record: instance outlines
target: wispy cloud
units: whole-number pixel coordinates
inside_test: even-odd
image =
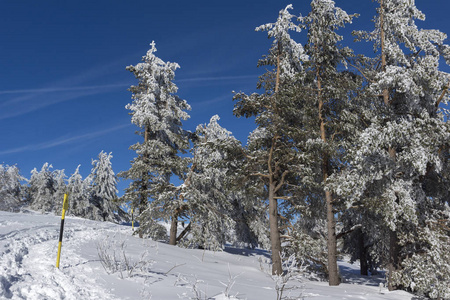
[[[6,90],[0,91],[0,95],[9,94],[14,94],[47,93],[58,92],[79,91],[92,90],[105,89],[129,86],[129,84],[127,83],[123,83],[119,84],[98,85],[94,86],[86,86],[64,87],[41,88],[37,89],[26,89],[10,90]]]
[[[204,107],[206,107],[211,104],[218,103],[224,101],[231,101],[232,97],[231,91],[230,93],[223,94],[223,95],[212,98],[208,100],[196,102],[192,102],[192,105],[199,108],[196,109],[198,109]]]
[[[0,95],[13,94],[22,94],[22,95],[0,102],[0,120],[20,116],[33,111],[52,105],[59,103],[76,99],[87,96],[105,93],[114,89],[123,88],[127,84],[112,84],[108,85],[90,86],[68,87],[59,87],[12,91],[14,90],[0,91]]]
[[[100,78],[105,81],[105,73],[110,79],[114,78],[113,74],[124,71],[126,63],[130,57],[125,57],[106,64],[92,67],[84,72],[56,80],[49,83],[40,88],[2,90],[0,90],[0,120],[19,116],[48,106],[86,96],[105,93],[115,89],[121,89],[131,84],[122,82],[99,85],[92,85],[92,82],[96,82]]]
[[[68,136],[61,137],[57,139],[35,144],[32,144],[20,147],[2,151],[0,151],[0,155],[13,154],[39,150],[43,150],[77,142],[90,140],[94,138],[114,132],[130,126],[131,126],[131,122],[130,124],[124,124],[109,128],[87,133],[81,135],[68,137]]]
[[[208,76],[179,79],[175,80],[175,82],[195,82],[216,81],[229,81],[236,80],[249,79],[253,79],[258,78],[258,75],[241,75],[237,76],[218,76],[216,77],[212,76]]]

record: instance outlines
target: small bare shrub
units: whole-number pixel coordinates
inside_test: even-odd
[[[120,278],[130,277],[134,276],[137,272],[144,273],[150,272],[151,267],[155,262],[147,258],[149,252],[145,251],[140,255],[139,260],[133,260],[126,252],[126,244],[124,240],[122,241],[116,242],[108,237],[97,245],[97,250],[100,261],[106,272],[109,274],[119,273]]]
[[[296,290],[303,289],[303,287],[296,284],[301,283],[302,279],[302,275],[306,269],[306,266],[298,262],[294,255],[289,256],[287,259],[282,255],[281,255],[283,262],[283,268],[284,272],[280,275],[273,275],[271,276],[275,283],[275,288],[277,292],[277,300],[286,300],[303,299],[302,292],[299,293],[301,295],[293,297],[290,295],[291,291]],[[284,295],[286,291],[290,291],[288,295]],[[289,281],[293,284],[288,285]],[[295,282],[295,284],[292,283]]]

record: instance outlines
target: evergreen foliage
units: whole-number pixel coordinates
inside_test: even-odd
[[[117,221],[118,217],[117,215],[119,208],[117,202],[117,187],[116,189],[117,182],[116,177],[111,165],[112,154],[101,151],[98,156],[98,160],[93,160],[92,165],[93,167],[89,176],[92,181],[91,194],[90,203],[91,201],[90,212],[87,214],[90,214],[89,218],[96,220],[109,221]]]
[[[305,17],[301,17],[299,26],[290,22],[292,16],[288,12],[289,6],[281,12],[277,23],[264,25],[256,29],[269,29],[269,37],[274,37],[274,43],[269,55],[261,61],[259,65],[274,64],[277,69],[262,76],[258,86],[266,89],[265,95],[254,94],[247,96],[241,93],[235,96],[235,100],[239,100],[235,108],[235,114],[239,116],[255,116],[255,121],[258,127],[249,137],[246,169],[251,171],[249,175],[257,176],[266,181],[265,189],[269,193],[262,199],[273,199],[278,208],[276,229],[271,230],[271,234],[285,227],[283,237],[287,237],[291,245],[302,259],[314,260],[324,266],[335,266],[328,273],[330,277],[330,284],[338,284],[335,223],[334,215],[338,207],[326,185],[327,177],[342,166],[341,155],[345,136],[353,127],[346,127],[347,114],[351,116],[349,97],[357,86],[358,81],[352,73],[338,71],[339,67],[346,64],[346,58],[353,54],[346,48],[339,48],[337,44],[342,38],[334,32],[346,23],[351,22],[352,16],[335,7],[333,1],[311,1],[312,12]],[[324,219],[328,214],[328,263],[322,262],[324,236],[317,232],[316,239],[310,239],[303,244],[296,242],[294,237],[303,236],[309,230],[321,228],[318,217]],[[298,32],[303,29],[308,31],[308,40],[304,47],[291,40],[287,32],[290,28]],[[282,250],[272,242],[272,256]],[[291,221],[297,219],[300,214],[302,219],[295,227]],[[317,250],[314,254],[304,251],[306,247]],[[308,246],[312,241],[316,247]]]
[[[193,160],[192,165],[185,181],[181,188],[180,196],[184,198],[186,207],[185,212],[190,222],[192,237],[188,242],[197,244],[203,248],[216,250],[223,248],[226,242],[233,240],[232,233],[237,225],[233,217],[242,210],[230,189],[239,162],[238,158],[241,148],[240,142],[235,139],[231,133],[218,124],[219,117],[217,115],[212,117],[209,124],[197,126],[193,150]],[[236,238],[236,242],[244,242]]]
[[[55,201],[56,200],[54,196],[58,186],[57,177],[51,170],[54,167],[50,164],[44,163],[39,173],[35,167],[31,172],[31,177],[29,181],[29,189],[28,194],[30,198],[30,208],[34,210],[38,210],[42,212],[56,212],[60,208]],[[59,175],[63,175],[63,172],[59,172],[58,171]]]
[[[233,97],[236,102],[234,112],[235,116],[255,117],[256,128],[249,136],[245,154],[246,158],[243,168],[247,176],[259,178],[266,193],[260,195],[260,201],[268,201],[269,208],[268,210],[273,268],[272,273],[279,276],[282,272],[281,251],[281,242],[279,230],[279,216],[280,211],[279,202],[284,201],[287,205],[291,199],[289,190],[296,185],[290,185],[290,180],[302,174],[301,165],[306,158],[299,148],[294,136],[297,131],[299,107],[293,104],[293,87],[299,80],[298,72],[302,70],[300,59],[307,59],[302,46],[294,41],[289,34],[289,30],[300,31],[300,27],[292,22],[293,15],[288,12],[293,7],[290,5],[280,12],[276,23],[270,23],[256,28],[257,31],[268,31],[269,38],[273,38],[273,43],[268,55],[258,62],[260,66],[267,65],[274,66],[274,70],[268,72],[259,79],[258,88],[264,89],[264,93],[247,95],[240,92]]]
[[[378,268],[388,269],[387,283],[390,290],[403,289],[435,299],[450,299],[450,129],[448,103],[449,74],[440,70],[442,62],[450,63],[450,46],[444,43],[447,36],[439,30],[421,30],[415,21],[425,21],[425,16],[415,5],[415,0],[375,0],[379,5],[374,21],[375,28],[372,32],[354,31],[355,40],[373,42],[376,58],[357,55],[350,48],[342,46],[343,38],[337,33],[358,15],[348,15],[331,0],[311,0],[311,12],[301,17],[291,14],[292,4],[280,11],[276,22],[258,26],[255,31],[264,31],[272,42],[267,55],[258,60],[258,66],[268,68],[257,82],[258,93],[234,93],[234,116],[254,118],[256,127],[249,135],[245,146],[219,124],[219,116],[213,116],[207,124],[198,125],[194,134],[183,129],[183,122],[189,118],[190,105],[177,95],[178,89],[174,82],[178,63],[166,62],[156,56],[156,47],[154,41],[141,63],[125,68],[136,76],[139,84],[131,86],[132,100],[126,107],[143,140],[129,147],[137,153],[129,169],[118,174],[130,182],[122,199],[137,215],[139,236],[211,250],[222,250],[228,242],[243,247],[260,247],[271,251],[273,275],[284,278],[283,257],[289,257],[306,265],[315,272],[327,277],[330,285],[339,285],[337,258],[340,253],[349,255],[352,262],[359,259],[362,275],[376,274]],[[117,180],[111,164],[112,155],[102,151],[92,163],[92,173],[83,180],[78,167],[66,182],[64,170],[52,170],[52,165],[45,163],[39,171],[33,168],[27,189],[21,183],[27,180],[21,176],[17,167],[0,164],[0,210],[16,210],[27,201],[31,209],[47,212],[60,213],[64,193],[70,193],[68,214],[95,220],[119,222],[127,217],[117,202]],[[304,37],[304,43],[296,42],[293,34]],[[170,223],[169,235],[164,224]],[[184,231],[177,233],[181,222]]]
[[[149,231],[146,227],[156,223],[152,220],[160,219],[171,220],[176,224],[178,216],[183,211],[183,201],[178,198],[179,189],[170,181],[174,176],[184,181],[190,160],[178,155],[188,152],[189,146],[189,133],[182,129],[182,121],[190,118],[187,112],[190,108],[186,101],[181,99],[176,95],[178,88],[173,82],[175,75],[175,70],[180,67],[177,63],[165,62],[155,55],[156,50],[155,43],[151,42],[151,48],[137,66],[128,66],[127,70],[133,73],[138,80],[138,85],[130,87],[133,101],[125,107],[130,110],[131,122],[140,128],[139,134],[144,136],[144,143],[137,143],[130,148],[136,151],[137,156],[132,162],[130,170],[120,173],[121,177],[132,180],[124,196],[124,201],[131,201],[131,207],[139,209],[138,219],[141,225],[139,229],[140,236]],[[171,226],[176,234],[176,225]],[[171,240],[174,244],[174,233]],[[149,207],[149,199],[153,200]]]
[[[81,217],[87,217],[87,213],[89,210],[89,205],[90,193],[91,185],[89,181],[90,177],[83,180],[81,175],[79,172],[80,165],[78,165],[75,171],[68,180],[69,205],[68,214]]]
[[[371,109],[363,114],[369,117],[368,126],[354,137],[354,147],[348,149],[351,167],[343,172],[335,187],[338,193],[347,197],[347,206],[356,205],[378,217],[378,232],[372,227],[365,230],[380,238],[376,243],[385,244],[378,256],[383,264],[389,267],[389,289],[405,288],[433,297],[448,297],[450,273],[446,267],[442,268],[442,260],[450,250],[448,242],[448,194],[441,191],[450,189],[445,167],[450,138],[450,128],[444,117],[448,111],[439,107],[439,103],[447,103],[446,96],[448,75],[439,70],[440,56],[449,63],[449,48],[443,41],[447,36],[437,30],[420,30],[414,20],[424,20],[425,16],[416,8],[414,1],[380,0],[380,7],[375,21],[376,29],[372,32],[356,32],[357,38],[373,40],[375,49],[382,53],[375,59],[380,61],[381,68],[364,70],[364,75],[369,79],[367,95],[381,95],[377,97],[367,97],[368,103],[380,102],[385,105],[365,105]],[[444,243],[435,244],[438,239]],[[430,278],[430,273],[437,275]]]
[[[320,183],[319,190],[312,190],[317,197],[310,199],[324,204],[326,214],[327,234],[327,261],[329,285],[339,285],[337,262],[337,239],[335,214],[340,211],[339,202],[327,186],[329,177],[343,166],[342,155],[348,134],[351,127],[346,126],[348,122],[347,118],[351,114],[354,91],[357,87],[357,80],[351,72],[339,70],[347,66],[347,61],[353,54],[350,49],[339,45],[343,38],[336,31],[352,21],[354,15],[350,15],[336,6],[334,1],[322,0],[312,0],[311,5],[311,11],[307,16],[300,18],[301,23],[308,33],[305,49],[309,59],[305,64],[304,79],[303,84],[298,86],[297,92],[304,100],[304,108],[301,112],[303,117],[306,121],[303,128],[307,137],[306,142],[307,147],[304,151],[310,154],[308,162],[312,170],[320,170],[315,181]]]
[[[21,176],[18,167],[15,165],[11,166],[0,164],[0,210],[16,210],[20,205],[24,203],[24,190],[21,182],[25,180],[25,178]]]

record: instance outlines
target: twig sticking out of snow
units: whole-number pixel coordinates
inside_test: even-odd
[[[174,285],[176,286],[178,285],[185,286],[190,290],[193,295],[193,297],[189,297],[186,292],[177,296],[181,299],[198,300],[209,300],[210,298],[208,297],[206,292],[202,290],[199,286],[205,282],[203,280],[199,280],[196,275],[192,275],[193,279],[192,281],[188,279],[180,273],[179,274],[176,281]]]
[[[225,290],[223,292],[224,296],[231,299],[237,299],[237,293],[234,297],[230,295],[232,287],[233,287],[236,281],[236,280],[241,274],[234,275],[234,277],[231,273],[230,266],[228,263],[228,275],[229,273],[228,282],[226,283],[222,283],[224,282],[219,281],[221,284],[225,286]]]
[[[180,266],[182,266],[186,264],[187,263],[182,263],[184,264],[177,264],[179,265],[176,264],[166,272],[163,274],[166,275],[172,271],[174,269]]]
[[[303,264],[298,262],[294,254],[285,259],[285,254],[280,254],[283,262],[283,267],[284,273],[280,275],[271,275],[272,278],[275,282],[275,288],[277,292],[277,300],[284,300],[303,299],[302,292],[303,294],[303,286],[292,285],[288,285],[288,283],[294,281],[299,283],[302,282],[302,274],[305,272],[306,268]],[[286,296],[284,295],[285,291],[291,291],[300,289],[302,288],[300,295],[295,297],[291,297],[290,293]]]

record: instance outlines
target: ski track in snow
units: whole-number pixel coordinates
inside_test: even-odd
[[[74,222],[69,228],[65,228],[63,240],[60,269],[55,269],[56,259],[57,243],[59,236],[59,226],[58,217],[48,215],[48,218],[54,220],[53,224],[35,226],[26,222],[26,214],[23,214],[24,223],[1,221],[0,226],[0,233],[5,228],[17,226],[24,227],[0,234],[1,255],[0,264],[0,298],[5,299],[65,299],[69,300],[76,299],[116,299],[109,295],[108,291],[103,290],[100,284],[96,283],[99,279],[87,263],[75,250],[88,240],[97,239],[101,232],[87,226],[82,226]],[[66,263],[70,261],[70,266]]]

